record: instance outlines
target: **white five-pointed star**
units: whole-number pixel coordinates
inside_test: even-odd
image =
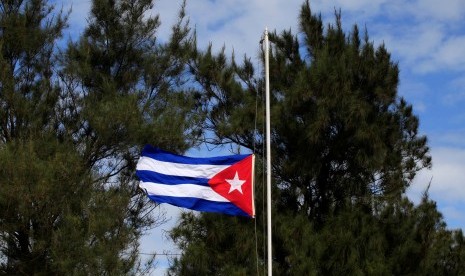
[[[244,184],[245,180],[240,180],[238,174],[237,170],[235,176],[233,179],[225,179],[231,186],[229,192],[230,193],[235,190],[238,190],[241,194],[243,193],[241,187]]]

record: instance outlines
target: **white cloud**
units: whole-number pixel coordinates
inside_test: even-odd
[[[219,50],[225,44],[228,52],[235,51],[237,57],[241,57],[245,54],[253,58],[257,56],[259,46],[259,42],[266,26],[270,31],[275,29],[279,32],[284,29],[289,29],[291,26],[294,31],[297,31],[297,18],[301,1],[281,1],[277,0],[267,1],[262,0],[252,1],[240,0],[242,1],[199,1],[195,3],[188,3],[187,11],[191,19],[191,23],[196,26],[200,46],[205,46],[212,42],[215,50]]]
[[[444,148],[433,149],[432,153],[433,155],[433,169],[434,183],[432,184],[431,191],[445,196],[448,202],[456,201],[459,202],[465,202],[465,150],[460,148]]]
[[[465,55],[462,50],[456,51],[452,48],[457,48],[458,41],[448,41],[447,38],[446,26],[439,24],[433,24],[429,22],[423,22],[417,25],[404,24],[401,21],[397,22],[386,22],[373,24],[374,28],[369,30],[370,33],[374,33],[374,38],[377,44],[384,42],[386,46],[393,54],[395,59],[402,60],[401,67],[418,74],[428,73],[446,69],[452,69],[463,66],[461,61],[465,60]]]
[[[447,33],[444,29],[439,35],[435,37],[431,35],[425,37],[418,35],[417,44],[414,43],[415,41],[410,42],[406,41],[403,47],[409,47],[412,49],[423,49],[424,51],[413,52],[405,51],[400,51],[404,58],[412,67],[412,71],[422,74],[423,73],[430,73],[442,71],[465,71],[465,35],[461,36],[453,36],[446,37]],[[418,47],[413,47],[413,45],[418,45]]]
[[[438,202],[439,210],[444,214],[446,221],[450,219],[454,219],[456,224],[465,230],[465,217],[458,218],[452,214],[451,210],[460,210],[465,204],[465,149],[461,148],[445,147],[438,147],[431,150],[433,161],[433,168],[429,171],[424,171],[419,174],[407,193],[412,200],[418,203],[428,184],[431,180],[431,185],[429,190],[430,198]],[[460,218],[461,220],[457,221]]]
[[[446,37],[448,29],[456,23],[457,19],[463,18],[465,13],[465,1],[459,0],[447,0],[439,2],[432,0],[404,1],[396,0],[392,1],[382,0],[355,0],[347,1],[339,0],[329,1],[317,0],[311,2],[311,6],[314,11],[323,13],[323,18],[327,18],[330,23],[334,22],[333,10],[341,8],[343,15],[344,26],[349,28],[356,23],[362,26],[367,25],[369,32],[375,39],[377,43],[385,42],[387,48],[393,51],[414,73],[429,73],[441,70],[465,70],[465,36]],[[197,30],[199,46],[204,48],[212,41],[214,49],[218,52],[225,44],[228,52],[235,50],[236,56],[241,57],[246,53],[249,57],[256,58],[259,47],[258,43],[265,27],[279,32],[285,29],[293,28],[294,33],[298,31],[298,17],[303,1],[262,0],[214,1],[200,0],[187,3],[187,14],[193,27]],[[162,40],[167,39],[176,20],[178,11],[182,1],[159,0],[155,2],[154,13],[159,14],[162,22],[159,32],[159,36]],[[73,7],[70,22],[72,29],[83,29],[90,7],[91,0],[81,1],[63,1],[65,9]],[[378,22],[376,18],[390,15],[399,19],[390,23]]]
[[[465,15],[465,1],[461,0],[444,0],[440,1],[434,0],[418,0],[414,5],[415,10],[417,15],[422,17],[420,18],[429,20],[434,19],[442,21],[457,21],[463,19]]]
[[[331,13],[336,8],[341,7],[343,20],[349,27],[355,23],[361,26],[367,26],[370,36],[377,45],[384,42],[388,50],[392,51],[395,59],[400,59],[404,65],[408,65],[408,69],[415,73],[420,74],[448,71],[465,70],[465,36],[462,22],[465,17],[465,0],[446,0],[442,1],[430,0],[421,0],[411,1],[397,0],[387,1],[379,0],[375,1],[355,0],[348,1],[336,0],[334,1],[315,1],[324,13]]]
[[[433,53],[436,63],[440,66],[445,69],[450,68],[465,69],[465,35],[463,36],[457,36],[451,37],[444,41],[444,42],[440,48],[437,53]]]

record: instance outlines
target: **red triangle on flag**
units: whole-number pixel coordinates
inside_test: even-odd
[[[250,155],[213,176],[208,182],[211,188],[216,192],[234,204],[246,213],[253,217],[255,216],[253,200],[253,155]]]

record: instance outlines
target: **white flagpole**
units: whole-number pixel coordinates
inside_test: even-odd
[[[272,274],[272,235],[271,208],[271,161],[270,130],[270,105],[269,70],[269,50],[268,29],[266,28],[264,33],[265,51],[265,73],[266,113],[266,151],[267,155],[266,158],[267,166],[266,164],[267,172],[267,241],[268,249],[267,253],[268,263],[268,275],[271,276]]]

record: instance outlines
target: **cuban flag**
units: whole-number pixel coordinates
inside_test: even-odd
[[[253,154],[245,155],[222,156],[207,158],[196,158],[183,156],[167,152],[148,145],[143,150],[136,169],[136,174],[140,180],[139,186],[145,191],[150,199],[158,203],[164,203],[199,211],[224,213],[225,214],[255,217],[253,186],[253,178],[254,158]]]

